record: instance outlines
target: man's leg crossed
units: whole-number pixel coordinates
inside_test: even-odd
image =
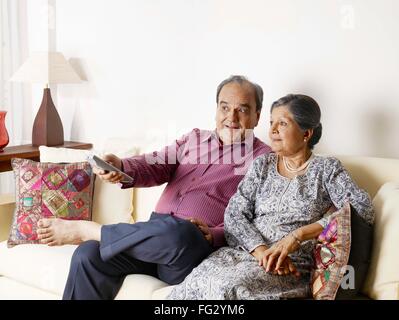
[[[157,276],[157,265],[138,260],[121,253],[117,255],[105,262],[101,259],[99,246],[99,241],[91,240],[83,243],[75,250],[72,258],[68,277],[63,296],[63,299],[85,300],[112,299],[116,296],[127,274],[145,274]]]
[[[128,224],[120,224],[102,227],[101,245],[100,249],[102,257],[104,261],[121,252],[145,262],[154,263],[158,264],[158,275],[160,279],[170,284],[175,284],[181,282],[189,272],[214,250],[196,225],[186,220],[174,217],[167,214],[159,214],[153,213],[150,220],[144,223]]]
[[[95,241],[88,241],[80,245],[76,250],[73,256],[69,275],[63,299],[111,299],[115,297],[121,286],[126,275],[137,273],[153,275],[170,284],[180,283],[191,271],[199,263],[212,252],[212,248],[199,229],[191,222],[164,214],[153,213],[149,221],[132,224],[120,224],[101,226],[101,242]]]

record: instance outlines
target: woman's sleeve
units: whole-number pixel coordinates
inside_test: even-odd
[[[254,160],[245,176],[238,186],[237,191],[230,200],[226,209],[224,217],[225,236],[227,243],[231,246],[238,246],[247,251],[250,252],[260,245],[265,245],[265,241],[260,233],[253,223],[255,207],[256,195],[260,181],[261,175],[264,168],[265,156],[260,156]]]
[[[369,194],[364,190],[359,188],[338,159],[329,157],[325,159],[324,166],[324,185],[328,192],[331,200],[336,208],[342,208],[346,202],[350,201],[350,203],[361,217],[371,226],[374,222],[374,211]],[[328,221],[328,214],[320,220]],[[322,225],[324,224],[318,222]]]

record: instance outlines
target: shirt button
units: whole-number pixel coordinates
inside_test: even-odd
[[[193,179],[192,177],[192,181],[195,181],[196,180],[195,176]]]

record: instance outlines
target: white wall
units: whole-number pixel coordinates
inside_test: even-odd
[[[55,6],[56,0],[25,0],[27,3],[28,18],[27,16],[28,34],[28,46],[30,52],[37,51],[56,51],[55,29],[56,25],[55,20]],[[31,142],[33,121],[41,104],[43,96],[43,91],[45,84],[26,84],[31,87],[31,93],[32,113],[31,124],[27,134]],[[57,101],[57,86],[50,85],[52,98],[56,106],[58,106]]]
[[[146,0],[56,0],[56,49],[64,53],[88,80],[85,84],[58,86],[58,106],[63,120],[66,138],[94,142],[99,146],[110,137],[131,137],[134,144],[147,144],[152,136],[159,136],[162,143],[171,142],[176,136],[195,127],[214,129],[215,90],[220,81],[232,74],[243,74],[262,85],[265,91],[264,110],[257,131],[258,136],[267,141],[268,111],[271,102],[289,92],[310,94],[319,102],[322,109],[324,134],[316,151],[341,154],[399,157],[399,23],[399,0],[248,0]]]

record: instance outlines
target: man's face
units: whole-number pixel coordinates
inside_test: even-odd
[[[230,144],[240,142],[245,138],[246,130],[255,128],[258,123],[260,115],[256,110],[255,90],[247,83],[240,84],[234,82],[224,85],[219,94],[216,117],[216,130],[223,144]]]

